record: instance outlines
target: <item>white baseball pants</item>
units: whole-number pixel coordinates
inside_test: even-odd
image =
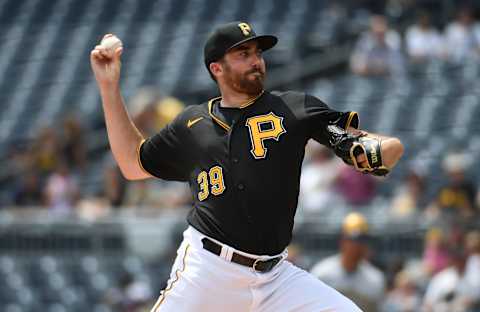
[[[323,312],[342,312],[361,311],[353,302],[305,271],[284,260],[280,261],[269,273],[259,273],[248,267],[228,261],[233,251],[254,258],[259,256],[243,253],[217,241],[222,246],[222,254],[218,256],[204,249],[201,240],[205,236],[190,226],[184,233],[184,239],[177,252],[177,257],[174,263],[167,286],[161,293],[151,312]]]

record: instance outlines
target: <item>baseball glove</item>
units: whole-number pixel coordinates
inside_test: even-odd
[[[330,138],[329,142],[336,155],[338,156],[347,164],[355,167],[355,169],[363,173],[367,173],[377,176],[386,176],[391,170],[383,164],[381,149],[381,139],[367,136],[365,133],[351,134],[338,127],[330,124],[327,128]],[[366,165],[361,167],[356,158],[362,154],[366,157]]]

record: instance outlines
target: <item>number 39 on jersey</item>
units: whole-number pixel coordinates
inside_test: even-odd
[[[208,171],[201,171],[197,177],[197,182],[199,186],[198,198],[199,202],[204,200],[211,194],[217,196],[223,193],[226,189],[223,176],[223,172],[222,167],[218,166],[214,166]]]

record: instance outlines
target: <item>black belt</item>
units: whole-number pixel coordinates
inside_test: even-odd
[[[275,266],[275,265],[279,263],[283,256],[280,256],[266,260],[262,260],[248,257],[242,255],[235,252],[234,251],[231,258],[231,262],[232,262],[249,267],[253,268],[253,270],[257,272],[264,273],[271,271]],[[219,244],[205,237],[202,240],[203,248],[212,253],[218,256],[221,254],[222,246]]]

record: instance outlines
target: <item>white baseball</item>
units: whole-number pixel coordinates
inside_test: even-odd
[[[113,35],[102,39],[102,40],[100,44],[105,48],[108,50],[115,51],[118,47],[122,47],[122,42],[119,38],[114,35]]]

